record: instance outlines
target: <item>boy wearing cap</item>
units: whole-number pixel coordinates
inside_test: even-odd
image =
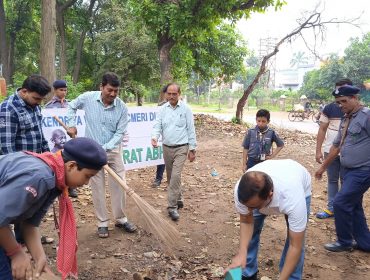
[[[29,252],[33,258],[37,275],[43,272],[52,273],[48,267],[45,253],[42,246],[38,227],[51,204],[68,187],[74,188],[87,183],[107,162],[106,154],[99,144],[90,139],[82,137],[67,141],[62,152],[55,154],[48,152],[40,154],[29,152],[18,152],[0,157],[0,279],[32,279],[32,271],[31,261],[22,248],[17,242],[10,228],[11,224],[18,223]],[[60,221],[61,236],[58,252],[72,248],[74,253],[76,242],[76,231],[73,213],[69,217],[60,206],[60,216],[67,218]],[[61,263],[58,256],[58,269],[64,276],[70,273],[77,274],[77,268],[68,256]],[[67,234],[73,229],[75,234]],[[61,199],[69,197],[63,194]],[[68,223],[69,227],[65,227],[63,223]],[[63,239],[64,235],[69,237]]]
[[[345,114],[345,118],[341,121],[340,128],[327,157],[315,174],[316,179],[321,179],[324,172],[329,165],[339,153],[342,170],[343,182],[342,187],[335,197],[333,202],[337,241],[333,243],[329,243],[324,246],[327,250],[335,252],[351,251],[357,247],[362,250],[370,252],[370,233],[362,205],[363,197],[370,185],[370,109],[362,105],[359,99],[359,95],[360,89],[352,86],[343,86],[332,92],[336,102]]]
[[[68,106],[68,101],[65,99],[67,94],[67,85],[66,81],[62,80],[56,80],[53,84],[54,92],[53,90],[54,95],[53,96],[49,102],[45,104],[45,108],[67,108]]]

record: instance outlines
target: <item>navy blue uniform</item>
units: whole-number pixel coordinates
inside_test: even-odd
[[[341,245],[347,247],[352,245],[352,239],[356,240],[360,249],[370,252],[370,233],[362,205],[364,193],[370,188],[370,108],[363,108],[354,114],[348,128],[343,144],[340,148],[340,158],[343,169],[343,184],[341,189],[335,197],[334,202],[335,223],[338,241]],[[333,143],[334,146],[339,146],[344,128],[344,122],[341,122],[341,128],[337,136]]]

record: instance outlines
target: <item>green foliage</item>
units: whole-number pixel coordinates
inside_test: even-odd
[[[358,38],[352,39],[349,47],[345,49],[344,63],[348,77],[357,85],[362,85],[364,81],[370,79],[370,32],[369,32],[363,36],[362,40]]]
[[[67,83],[68,89],[67,94],[67,98],[68,100],[72,100],[74,99],[84,92],[90,90],[92,90],[91,85],[92,84],[88,82],[90,81],[80,82],[73,84],[71,76],[67,76],[65,79]]]
[[[370,33],[366,33],[362,39],[356,38],[357,39],[352,39],[350,44],[345,51],[345,55],[342,59],[336,55],[331,55],[329,58],[320,69],[308,72],[305,76],[303,85],[299,92],[308,96],[306,97],[327,100],[333,99],[331,93],[337,80],[344,78],[350,78],[356,86],[363,88],[363,82],[370,78]],[[367,98],[366,92],[364,90],[364,100],[368,99]]]

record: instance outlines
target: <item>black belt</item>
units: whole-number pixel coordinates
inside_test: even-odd
[[[177,148],[188,145],[188,143],[184,143],[186,144],[183,144],[171,146],[163,144],[163,146],[165,146],[169,148]]]

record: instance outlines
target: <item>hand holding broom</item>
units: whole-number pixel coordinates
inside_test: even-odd
[[[141,213],[144,219],[147,226],[147,230],[160,239],[167,248],[171,250],[175,245],[178,245],[180,235],[176,228],[165,219],[161,214],[142,198],[131,189],[122,178],[117,175],[108,165],[105,165],[104,168],[108,173],[111,176],[115,179],[126,193],[131,197]],[[67,131],[70,129],[56,116],[53,116],[56,121]]]

